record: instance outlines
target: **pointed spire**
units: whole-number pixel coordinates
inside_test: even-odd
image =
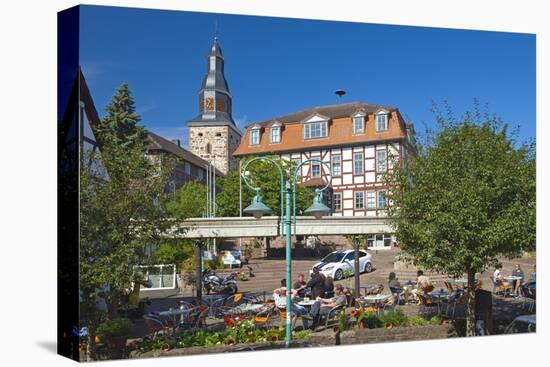
[[[219,57],[223,59],[223,55],[218,41],[218,37],[216,36],[213,41],[210,52],[210,56],[214,56]]]
[[[207,60],[207,72],[203,80],[199,93],[199,114],[195,119],[188,121],[194,123],[223,124],[227,123],[235,126],[235,124],[232,118],[232,98],[224,73],[224,60],[217,35],[213,40]]]

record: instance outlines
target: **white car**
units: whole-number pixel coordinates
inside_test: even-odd
[[[336,280],[340,280],[347,276],[350,276],[354,274],[355,267],[354,262],[354,250],[347,250],[345,251],[335,251],[329,254],[319,262],[314,265],[313,268],[317,267],[325,276],[329,276]],[[373,264],[372,255],[364,250],[359,250],[359,268],[360,272],[371,272],[373,269]],[[311,275],[313,270],[309,270]]]

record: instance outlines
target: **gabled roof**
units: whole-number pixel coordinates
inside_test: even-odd
[[[233,154],[235,156],[243,156],[259,154],[292,152],[360,145],[367,143],[402,140],[407,136],[407,125],[396,107],[362,102],[347,103],[335,105],[319,106],[267,120],[260,123],[255,123],[248,125],[240,144]],[[260,144],[250,145],[249,136],[252,126],[270,127],[276,122],[281,123],[283,128],[281,135],[280,142],[275,144],[270,142],[268,134],[260,134]],[[312,139],[304,138],[303,123],[316,116],[319,121],[328,120],[328,136]],[[388,128],[384,131],[377,131],[373,122],[368,122],[374,120],[374,114],[382,109],[389,113]],[[366,115],[366,123],[364,132],[360,134],[354,134],[352,130],[351,117],[360,111]]]
[[[319,115],[327,117],[331,119],[344,117],[348,117],[361,109],[365,110],[365,113],[373,113],[382,108],[388,110],[389,112],[397,110],[392,106],[374,104],[363,102],[352,102],[350,103],[331,105],[319,106],[293,113],[267,120],[260,123],[262,125],[269,125],[271,122],[278,121],[283,124],[294,123],[299,123],[307,118],[315,115]]]
[[[150,151],[161,151],[169,153],[175,156],[191,163],[205,169],[209,162],[197,156],[189,151],[166,139],[156,134],[151,132],[147,132],[147,138],[149,142],[147,149]],[[216,169],[216,174],[219,176],[225,176],[222,172]]]

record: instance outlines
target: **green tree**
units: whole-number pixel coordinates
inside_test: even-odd
[[[203,216],[206,204],[206,186],[196,181],[190,181],[177,190],[174,199],[168,202],[166,206],[167,211],[170,215],[178,220],[183,220],[189,218],[195,218]],[[154,251],[154,261],[163,264],[176,264],[178,272],[184,268],[184,263],[188,264],[194,256],[194,252],[195,244],[194,240],[173,238],[163,240],[159,247]]]
[[[167,204],[167,209],[170,214],[176,218],[181,219],[202,217],[206,207],[206,186],[196,181],[190,181],[176,191],[175,198]]]
[[[396,167],[385,179],[394,187],[388,197],[392,203],[390,212],[402,250],[413,258],[417,265],[455,277],[467,274],[468,284],[467,323],[467,335],[475,335],[475,274],[495,264],[498,256],[513,257],[519,256],[523,250],[533,249],[535,241],[535,189],[536,182],[534,148],[526,145],[516,148],[514,138],[507,131],[507,127],[493,116],[480,117],[479,112],[466,114],[464,119],[457,121],[450,117],[437,116],[440,128],[430,141],[405,163]]]
[[[144,141],[140,139],[126,139],[132,144],[120,144],[121,138],[116,131],[102,131],[101,136],[101,152],[83,152],[80,175],[80,245],[79,280],[81,295],[81,318],[86,320],[89,331],[89,358],[95,359],[95,331],[99,323],[105,318],[112,319],[116,317],[118,306],[125,303],[126,297],[134,285],[142,280],[135,271],[137,265],[147,263],[150,259],[145,250],[150,246],[156,246],[161,241],[163,233],[173,225],[166,217],[165,204],[168,198],[165,188],[171,176],[173,161],[164,159],[161,166],[146,158]],[[99,310],[96,302],[99,296],[106,301],[108,308],[107,315]]]
[[[142,118],[136,113],[135,104],[132,94],[127,82],[123,82],[117,89],[112,99],[106,108],[106,116],[101,120],[100,133],[100,138],[104,135],[108,135],[114,137],[117,143],[126,146],[131,145],[144,140],[146,136],[146,132],[143,126],[137,126]]]
[[[279,215],[281,206],[280,199],[280,178],[279,171],[271,163],[264,161],[255,161],[248,166],[250,180],[252,185],[260,187],[263,198],[263,202],[273,210],[272,215]],[[239,216],[239,207],[240,171],[237,169],[228,173],[221,181],[222,192],[216,197],[217,209],[217,215],[223,217]],[[314,194],[313,190],[297,184],[296,203],[296,213],[299,215],[312,204]],[[294,171],[295,163],[284,160],[277,156],[268,156],[280,163],[283,168],[283,172],[285,180],[289,180],[291,175]],[[251,203],[255,193],[243,181],[242,186],[242,201],[243,209],[247,207]]]

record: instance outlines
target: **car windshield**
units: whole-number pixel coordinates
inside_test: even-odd
[[[325,258],[321,261],[329,263],[340,262],[345,255],[344,253],[337,252],[333,252],[325,257]]]

